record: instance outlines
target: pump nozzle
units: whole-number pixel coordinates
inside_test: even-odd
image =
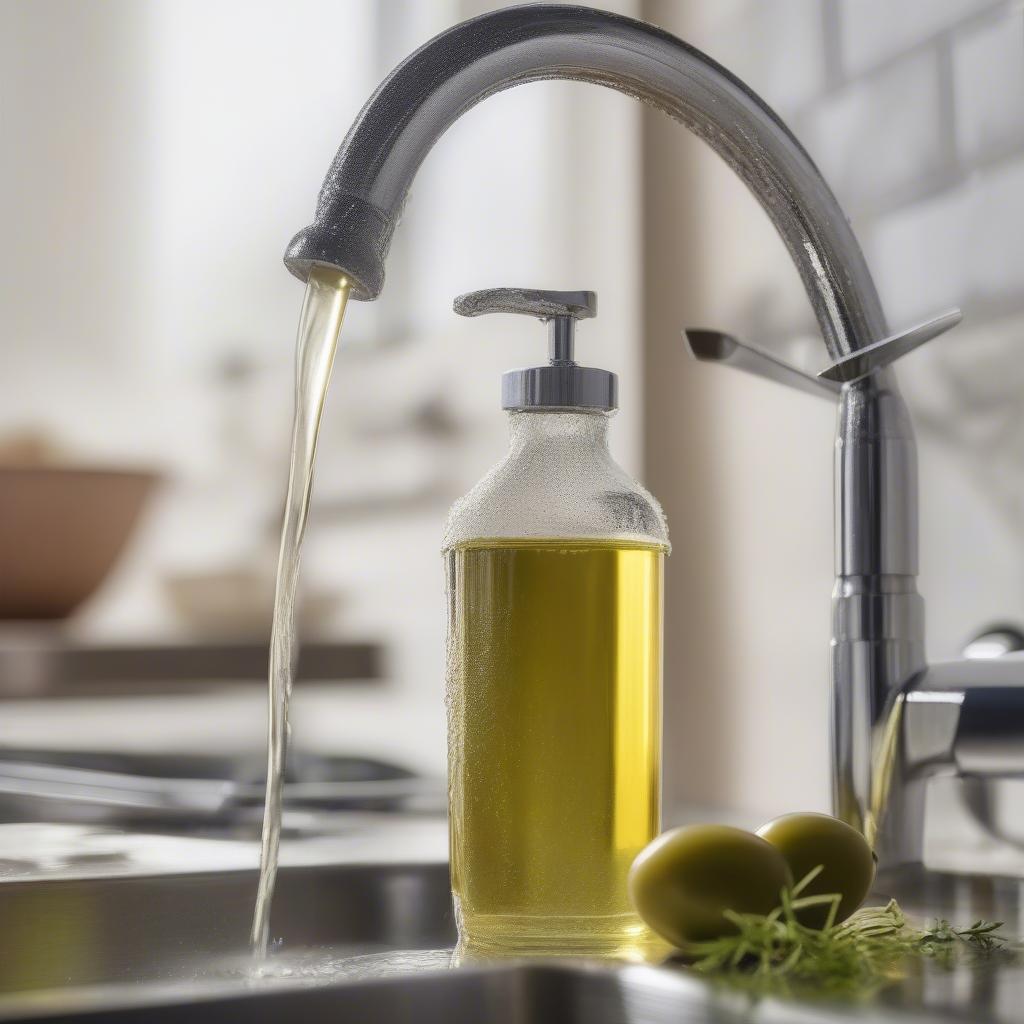
[[[452,307],[458,315],[472,317],[494,313],[511,313],[532,316],[549,324],[549,365],[509,371],[502,376],[502,408],[517,410],[545,408],[589,408],[607,411],[617,409],[617,378],[615,374],[602,369],[577,365],[574,359],[574,334],[576,321],[597,316],[597,294],[589,291],[558,291],[512,288],[492,288],[465,294],[456,298]]]

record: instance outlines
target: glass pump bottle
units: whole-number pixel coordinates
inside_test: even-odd
[[[468,316],[500,312],[531,315],[549,324],[549,364],[507,372],[502,379],[502,407],[510,413],[510,452],[449,512],[444,541],[448,602],[447,679],[450,844],[452,884],[462,948],[479,952],[628,954],[648,935],[628,902],[625,876],[634,857],[660,830],[662,623],[662,561],[668,550],[667,528],[659,504],[612,460],[607,441],[608,424],[617,406],[617,376],[603,369],[579,366],[573,359],[575,321],[596,314],[596,296],[591,293],[491,289],[457,298],[455,312]]]

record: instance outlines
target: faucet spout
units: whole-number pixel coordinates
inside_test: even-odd
[[[313,262],[338,266],[355,282],[354,297],[374,300],[382,290],[387,252],[413,177],[426,155],[449,126],[475,104],[504,89],[539,80],[566,79],[601,85],[629,94],[668,113],[715,149],[755,194],[776,227],[799,270],[833,360],[886,336],[886,325],[877,293],[853,232],[822,175],[790,131],[759,97],[716,62],[668,33],[638,21],[585,7],[539,4],[501,9],[456,26],[433,39],[399,65],[370,98],[345,138],[323,183],[313,223],[295,235],[284,258],[292,273],[305,279]]]

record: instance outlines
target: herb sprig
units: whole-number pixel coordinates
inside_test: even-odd
[[[912,926],[895,900],[882,907],[862,908],[844,922],[834,922],[841,897],[835,894],[808,896],[801,895],[822,870],[820,865],[790,889],[782,890],[780,905],[767,915],[724,912],[737,929],[734,935],[692,944],[685,951],[694,970],[729,983],[754,994],[789,994],[812,991],[827,996],[857,996],[869,994],[900,975],[902,965],[911,957],[929,958],[951,967],[961,949],[980,955],[989,955],[1005,948],[1008,941],[998,933],[1003,923],[978,920],[967,928],[957,929],[944,919],[937,919],[931,928],[919,929]],[[796,920],[799,911],[809,906],[829,906],[825,928],[809,928]]]

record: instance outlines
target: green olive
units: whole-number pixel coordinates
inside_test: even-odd
[[[760,828],[757,834],[778,849],[788,864],[796,884],[817,866],[822,866],[822,871],[799,895],[839,894],[841,898],[835,918],[836,922],[844,920],[861,905],[873,882],[875,870],[875,860],[869,845],[861,833],[843,821],[827,815],[815,813],[792,813],[775,818]],[[802,909],[797,916],[800,922],[819,929],[825,925],[830,907],[824,905]]]
[[[782,855],[770,844],[751,833],[725,825],[693,825],[666,832],[647,846],[634,861],[629,876],[629,895],[637,911],[654,932],[679,948],[691,943],[733,933],[736,927],[724,916],[723,911],[766,914],[779,905],[781,889],[791,883],[790,872]]]

